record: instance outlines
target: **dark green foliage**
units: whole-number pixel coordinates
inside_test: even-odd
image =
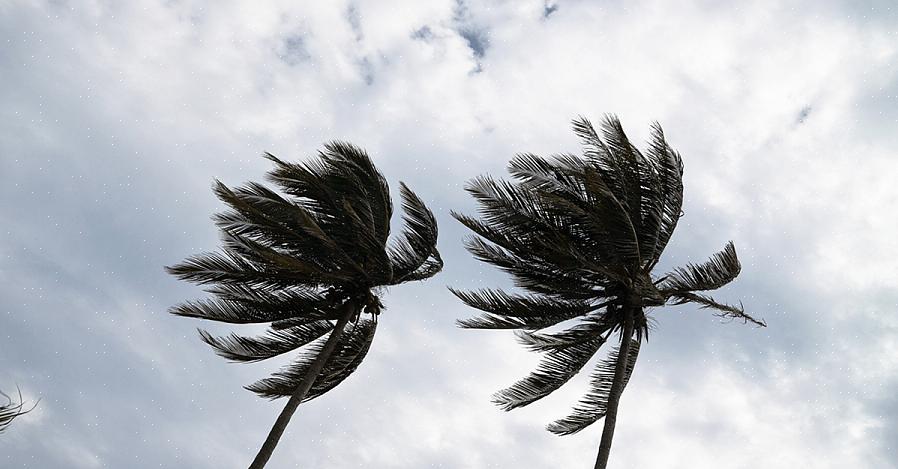
[[[273,398],[291,395],[347,306],[356,314],[305,400],[315,398],[335,386],[355,370],[371,345],[382,304],[375,293],[381,287],[428,278],[441,270],[443,263],[436,248],[437,226],[434,217],[419,197],[403,184],[400,189],[405,223],[404,230],[392,244],[388,243],[393,208],[387,183],[363,150],[348,143],[332,142],[314,159],[303,163],[287,163],[269,154],[264,156],[276,166],[267,176],[284,195],[253,181],[233,189],[216,180],[212,190],[229,208],[212,218],[221,231],[222,251],[195,255],[166,270],[181,279],[206,286],[212,297],[175,305],[170,311],[178,315],[235,324],[270,323],[272,328],[259,337],[246,337],[234,334],[218,338],[200,329],[201,338],[221,356],[232,361],[255,362],[300,349],[300,359],[279,372],[248,387],[262,397]]]
[[[563,154],[545,158],[531,154],[517,154],[509,164],[510,182],[483,175],[472,180],[465,189],[479,202],[480,218],[453,213],[454,217],[476,234],[466,240],[466,247],[477,258],[510,273],[515,285],[529,292],[525,296],[497,290],[451,291],[465,303],[484,312],[482,316],[458,321],[461,327],[487,329],[518,329],[518,338],[527,348],[546,354],[534,373],[494,396],[495,403],[508,410],[532,403],[559,388],[586,365],[602,345],[616,335],[615,342],[633,341],[627,357],[618,357],[616,347],[606,360],[599,361],[592,376],[592,388],[570,416],[554,423],[548,429],[559,434],[574,433],[602,418],[607,410],[617,362],[624,364],[623,386],[629,378],[642,340],[647,336],[649,320],[644,308],[689,302],[716,310],[719,316],[766,325],[743,312],[742,308],[723,304],[694,292],[719,288],[736,278],[741,268],[732,243],[704,264],[690,264],[658,278],[651,275],[682,214],[683,193],[681,157],[666,142],[661,128],[655,123],[645,154],[631,144],[616,117],[607,116],[598,132],[587,119],[574,120],[574,132],[583,140],[584,157]],[[628,321],[633,331],[632,337],[620,337]]]

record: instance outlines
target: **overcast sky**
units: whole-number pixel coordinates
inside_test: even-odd
[[[611,460],[614,468],[898,468],[898,216],[898,5],[883,1],[706,1],[300,1],[262,2],[4,0],[0,10],[0,390],[21,388],[27,400],[41,403],[0,437],[0,466],[34,468],[218,468],[247,466],[283,405],[241,389],[292,358],[252,365],[228,364],[200,342],[194,329],[231,330],[167,314],[168,306],[204,294],[164,273],[162,267],[219,245],[210,215],[222,208],[209,189],[214,177],[230,184],[262,179],[270,164],[258,156],[265,150],[288,160],[306,160],[329,139],[346,139],[367,149],[398,195],[398,180],[406,181],[438,215],[445,270],[431,281],[391,289],[372,350],[359,370],[335,390],[300,408],[269,465],[273,468],[588,468],[594,461],[601,425],[565,438],[546,433],[543,425],[566,414],[587,387],[587,373],[536,405],[505,414],[489,402],[490,395],[531,371],[539,357],[520,349],[509,332],[459,330],[453,320],[473,315],[445,287],[502,286],[509,280],[473,259],[460,246],[465,233],[448,210],[474,211],[464,181],[484,172],[500,175],[515,152],[579,152],[570,119],[617,113],[633,141],[645,142],[651,121],[658,120],[685,163],[685,214],[659,268],[705,259],[733,239],[744,265],[742,276],[716,296],[768,321],[768,329],[722,323],[708,312],[681,305],[652,311],[657,322],[622,400]]]

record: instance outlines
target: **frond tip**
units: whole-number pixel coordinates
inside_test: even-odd
[[[580,371],[606,340],[601,336],[594,336],[590,340],[565,347],[560,347],[547,352],[535,371],[511,386],[496,393],[493,397],[493,402],[506,411],[528,405],[548,395],[561,387]]]
[[[723,250],[714,254],[707,262],[700,264],[688,264],[684,267],[677,268],[672,272],[667,274],[659,286],[662,291],[677,292],[689,292],[718,289],[729,283],[737,277],[741,270],[741,265],[736,254],[734,244],[730,240]]]
[[[724,319],[741,321],[745,324],[752,323],[760,327],[767,327],[766,321],[757,319],[745,313],[741,303],[737,306],[717,302],[708,296],[694,293],[685,292],[672,295],[675,304],[696,303],[703,309],[711,309],[715,310],[715,315]]]
[[[7,401],[5,405],[0,405],[0,433],[3,433],[14,420],[19,417],[32,411],[37,405],[39,400],[32,405],[30,409],[25,409],[25,402],[22,396],[21,390],[17,388],[18,394],[18,400],[14,401],[12,397],[0,391],[0,396],[4,397]]]
[[[399,183],[404,214],[403,218],[405,225],[401,238],[390,246],[388,250],[391,263],[392,275],[391,284],[397,284],[409,281],[424,280],[438,273],[443,268],[443,262],[436,247],[438,232],[436,220],[432,213],[420,198],[403,183]]]

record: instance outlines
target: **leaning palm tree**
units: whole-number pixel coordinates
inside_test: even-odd
[[[18,390],[18,400],[14,400],[12,397],[1,391],[0,390],[0,395],[7,400],[6,404],[0,404],[0,433],[3,433],[14,420],[19,417],[32,411],[36,407],[37,402],[29,409],[25,409],[25,401],[23,400],[21,390]]]
[[[650,322],[645,308],[672,304],[694,303],[713,310],[722,317],[766,326],[745,313],[742,307],[719,303],[699,292],[723,287],[737,276],[741,269],[732,242],[705,263],[685,265],[657,278],[651,275],[680,218],[682,202],[682,164],[680,156],[669,147],[659,125],[654,125],[649,149],[643,154],[629,142],[616,116],[606,117],[601,136],[584,117],[574,121],[574,130],[584,144],[584,158],[566,154],[547,159],[530,154],[518,154],[508,165],[513,182],[482,176],[472,180],[466,188],[480,204],[481,219],[453,213],[454,217],[478,235],[466,239],[466,247],[476,258],[505,270],[527,294],[514,294],[499,290],[451,291],[468,305],[486,313],[476,318],[458,321],[461,327],[479,329],[516,329],[517,338],[528,349],[546,354],[534,373],[494,395],[494,402],[507,411],[530,404],[557,390],[581,370],[607,341],[616,344],[594,367],[589,390],[570,415],[549,425],[547,430],[560,435],[574,434],[604,417],[604,426],[595,468],[606,468],[620,396],[631,374],[642,342],[647,336]]]
[[[364,151],[348,143],[332,142],[314,160],[301,164],[287,163],[269,154],[264,155],[276,165],[267,177],[287,195],[283,196],[261,184],[251,182],[232,190],[217,180],[212,190],[230,209],[213,217],[222,234],[222,252],[196,255],[166,270],[180,279],[208,286],[213,298],[179,304],[170,311],[177,315],[229,323],[270,323],[270,330],[258,337],[236,336],[216,337],[201,329],[199,336],[221,356],[235,362],[255,362],[300,349],[298,360],[270,376],[246,387],[260,396],[272,399],[290,397],[250,468],[264,468],[298,404],[325,394],[349,376],[360,364],[371,345],[382,305],[379,297],[388,286],[429,278],[441,270],[443,264],[436,247],[438,225],[423,201],[404,185],[400,185],[406,225],[400,238],[388,243],[392,206],[388,185]]]

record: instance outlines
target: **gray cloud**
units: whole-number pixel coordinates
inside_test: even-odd
[[[559,8],[559,4],[555,2],[545,1],[543,7],[543,17],[547,19],[556,12]]]
[[[467,4],[464,0],[457,0],[453,15],[453,20],[456,25],[456,31],[464,41],[473,54],[476,64],[473,73],[480,73],[483,69],[482,62],[490,45],[489,29],[481,23],[476,21],[472,13]]]

